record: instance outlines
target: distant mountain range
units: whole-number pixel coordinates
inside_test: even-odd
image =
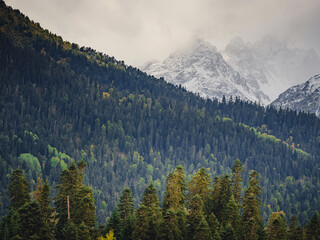
[[[318,73],[320,68],[320,58],[314,50],[291,49],[284,43],[273,37],[268,36],[258,42],[253,43],[244,43],[240,37],[233,38],[223,51],[220,52],[211,44],[202,40],[196,40],[191,47],[174,52],[166,59],[162,62],[149,62],[140,68],[151,75],[158,77],[162,77],[168,82],[185,87],[188,90],[197,93],[206,98],[217,98],[221,100],[224,94],[227,98],[237,96],[244,100],[255,101],[265,105],[269,104],[281,93],[291,86],[301,83],[305,79]]]
[[[271,104],[279,108],[288,108],[294,110],[307,112],[314,113],[320,118],[320,75],[316,75],[307,81],[305,83],[299,84],[290,88],[281,94],[280,93],[279,97]]]

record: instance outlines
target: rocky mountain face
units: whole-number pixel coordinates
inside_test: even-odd
[[[200,94],[201,97],[208,98],[217,98],[221,100],[224,94],[227,98],[237,96],[244,100],[260,102],[264,103],[269,101],[269,97],[262,92],[254,88],[250,82],[231,67],[224,59],[214,46],[207,42],[202,40],[198,40],[189,48],[177,51],[173,53],[166,59],[162,62],[150,62],[141,67],[142,70],[156,77],[162,77],[168,82],[185,87],[188,90]]]
[[[307,81],[305,83],[299,84],[288,89],[279,96],[272,104],[273,105],[279,108],[288,108],[294,110],[307,112],[314,113],[320,118],[320,75],[316,75]]]
[[[188,90],[197,93],[206,98],[214,98],[222,99],[223,94],[228,98],[237,96],[244,100],[255,101],[265,105],[269,104],[273,100],[281,93],[292,86],[301,83],[301,79],[306,79],[310,76],[317,74],[320,68],[320,59],[314,50],[289,49],[286,44],[272,37],[266,37],[260,41],[255,43],[244,43],[240,37],[234,37],[223,51],[219,52],[214,46],[207,42],[202,40],[196,41],[191,47],[174,52],[166,59],[162,62],[150,62],[141,67],[141,69],[151,75],[158,77],[162,77],[168,82],[185,87]]]

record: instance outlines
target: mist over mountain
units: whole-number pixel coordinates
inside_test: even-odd
[[[268,96],[253,87],[251,83],[232,68],[224,59],[219,51],[210,43],[203,40],[196,40],[191,46],[191,47],[176,51],[162,62],[150,62],[141,67],[142,70],[156,77],[163,77],[166,81],[176,85],[180,85],[195,93],[199,93],[201,97],[208,98],[217,98],[221,100],[224,95],[228,98],[237,96],[244,100],[249,101],[265,103],[269,101]]]
[[[262,92],[269,96],[270,100],[274,100],[277,96],[291,86],[304,82],[302,79],[306,79],[318,73],[320,68],[320,58],[314,50],[294,49],[290,49],[285,42],[280,41],[274,37],[268,36],[254,43],[244,43],[240,37],[236,37],[232,39],[223,52],[223,55],[227,62],[242,76],[247,79],[251,86],[257,90]]]
[[[291,86],[301,83],[301,79],[306,79],[310,76],[317,74],[320,68],[320,59],[314,50],[292,49],[288,48],[287,44],[276,39],[275,37],[268,36],[254,43],[246,43],[239,37],[233,38],[223,51],[220,52],[211,44],[202,40],[198,40],[189,48],[177,51],[173,53],[166,59],[162,62],[149,62],[140,68],[146,72],[157,77],[163,77],[166,81],[177,85],[181,85],[192,92],[199,93],[201,97],[210,98],[217,98],[221,100],[223,95],[227,97],[233,97],[237,96],[244,100],[255,101],[265,105],[269,104],[273,100],[281,93]]]

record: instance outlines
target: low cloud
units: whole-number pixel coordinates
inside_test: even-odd
[[[320,21],[320,2],[316,0],[257,0],[164,0],[160,1],[148,0],[67,0],[6,0],[7,4],[18,9],[45,28],[61,36],[66,40],[94,48],[134,66],[138,66],[151,59],[163,59],[174,50],[187,44],[194,38],[204,38],[221,49],[228,43],[231,38],[237,35],[242,37],[246,41],[256,41],[267,35],[273,35],[282,40],[288,41],[292,47],[313,48],[320,54],[320,29],[318,25]]]

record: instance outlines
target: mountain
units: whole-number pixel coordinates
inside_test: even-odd
[[[199,93],[201,97],[208,98],[217,98],[221,100],[224,95],[228,98],[237,96],[244,100],[265,103],[269,101],[269,98],[262,92],[252,87],[252,83],[249,82],[231,67],[213,45],[203,40],[197,40],[191,46],[173,53],[166,59],[162,63],[158,62],[149,62],[140,68],[155,77],[163,77],[166,81],[175,85],[180,85],[195,93]]]
[[[293,110],[313,113],[320,117],[320,75],[316,75],[312,77],[307,81],[305,83],[299,84],[288,89],[284,92],[280,94],[278,98],[274,101],[272,103],[275,107],[280,108],[288,108]]]
[[[231,173],[232,164],[238,157],[244,166],[244,183],[253,168],[261,174],[262,196],[262,215],[265,221],[272,211],[283,210],[289,219],[294,213],[304,225],[313,212],[320,208],[319,170],[320,134],[320,119],[312,115],[276,108],[272,106],[265,107],[237,99],[219,102],[215,99],[204,99],[181,88],[151,76],[112,57],[88,47],[80,47],[75,43],[71,43],[43,28],[19,12],[7,6],[0,0],[0,182],[0,216],[7,214],[10,203],[7,193],[10,176],[15,168],[23,170],[32,192],[36,191],[38,178],[48,179],[52,190],[52,196],[56,196],[57,186],[60,182],[60,172],[74,161],[78,163],[84,160],[87,166],[83,173],[86,186],[90,186],[94,194],[98,223],[105,223],[119,200],[122,191],[129,186],[137,206],[149,181],[153,183],[162,202],[167,176],[177,166],[181,165],[185,170],[187,180],[196,171],[204,167],[212,177]]]
[[[281,93],[290,87],[297,84],[302,83],[300,79],[306,79],[310,76],[317,74],[320,68],[320,59],[314,50],[292,49],[288,48],[287,44],[278,40],[274,37],[268,36],[254,43],[244,43],[240,37],[233,38],[222,53],[227,62],[243,77],[247,79],[248,85],[257,91],[261,91],[268,96],[270,100],[274,100]]]

